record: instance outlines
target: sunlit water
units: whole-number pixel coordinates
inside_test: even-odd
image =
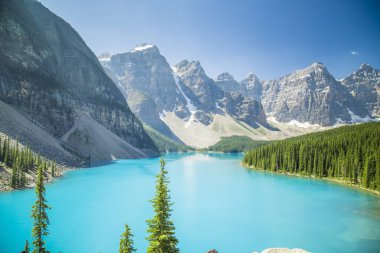
[[[262,250],[269,247],[299,247],[314,252],[380,252],[380,197],[369,193],[325,181],[279,175],[271,173],[248,170],[240,166],[241,155],[170,154],[165,156],[171,182],[170,186],[172,199],[175,203],[173,207],[173,218],[181,252],[186,253],[202,253],[215,247],[220,253],[250,253],[254,250]],[[154,159],[120,160],[107,165],[69,172],[61,179],[47,186],[47,199],[52,208],[49,212],[51,224],[49,228],[50,234],[47,238],[47,247],[51,252],[74,253],[118,253],[119,239],[125,223],[129,224],[134,234],[135,247],[141,252],[145,252],[148,244],[146,240],[146,220],[153,216],[150,200],[154,194],[155,176],[159,169],[159,158]],[[34,199],[34,189],[0,194],[0,253],[20,252],[27,238],[31,242],[31,223],[30,212]]]

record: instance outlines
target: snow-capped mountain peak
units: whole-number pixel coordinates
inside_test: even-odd
[[[156,48],[156,46],[148,43],[141,43],[143,44],[138,45],[129,52],[131,52],[144,51],[151,48]]]
[[[112,56],[113,56],[113,54],[109,52],[105,52],[103,53],[98,56],[98,60],[101,61],[110,61]]]
[[[235,81],[234,77],[227,72],[225,72],[217,76],[216,81]]]
[[[369,71],[373,70],[373,67],[370,65],[366,63],[363,63],[362,65],[361,63],[360,70],[368,70],[366,71],[370,70]]]

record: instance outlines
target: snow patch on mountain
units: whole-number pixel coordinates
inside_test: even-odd
[[[186,106],[188,110],[191,114],[187,121],[185,125],[185,127],[187,127],[192,123],[190,122],[194,122],[195,117],[195,113],[198,111],[196,107],[194,106],[192,102],[188,97],[183,91],[179,83],[179,79],[176,73],[177,73],[177,69],[176,67],[172,67],[173,73],[173,77],[177,86],[178,90],[183,97],[185,98],[186,102]]]
[[[290,126],[293,126],[301,128],[313,129],[317,129],[322,128],[322,126],[318,124],[312,124],[308,122],[300,122],[296,120],[292,120],[286,123],[282,123],[277,120],[274,116],[270,116],[266,118],[268,119],[266,120],[271,121],[275,123],[282,124]]]
[[[135,48],[130,51],[131,52],[143,51],[150,48],[154,47],[154,45],[149,44],[145,43],[140,45],[139,45],[135,47]]]
[[[113,54],[108,52],[105,52],[98,56],[98,60],[102,62],[108,62],[110,61],[112,56],[113,56]]]
[[[159,113],[159,116],[160,120],[164,122],[165,124],[166,122],[165,116],[166,118],[165,114],[168,112],[164,110],[163,111],[162,113]]]
[[[287,125],[300,127],[303,128],[321,128],[322,126],[318,124],[312,124],[308,122],[300,122],[296,120],[291,120],[290,122],[286,123]]]
[[[351,110],[347,109],[349,114],[350,114],[351,118],[351,122],[354,123],[360,123],[372,121],[372,120],[368,115],[365,117],[363,117],[363,118],[353,113]]]

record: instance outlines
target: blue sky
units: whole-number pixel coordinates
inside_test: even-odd
[[[238,81],[250,72],[254,72],[262,79],[274,79],[298,69],[303,68],[317,61],[324,63],[333,75],[338,79],[346,76],[358,68],[361,63],[368,63],[380,69],[380,1],[360,0],[271,0],[255,1],[225,0],[99,0],[40,0],[44,5],[71,24],[80,34],[92,50],[97,54],[107,51],[114,53],[126,52],[138,44],[145,42],[157,45],[172,66],[183,59],[200,60],[208,75],[213,78],[222,72],[230,72]]]

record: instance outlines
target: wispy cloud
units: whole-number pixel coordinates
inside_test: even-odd
[[[353,55],[359,55],[359,52],[355,51],[350,51],[350,54]]]

